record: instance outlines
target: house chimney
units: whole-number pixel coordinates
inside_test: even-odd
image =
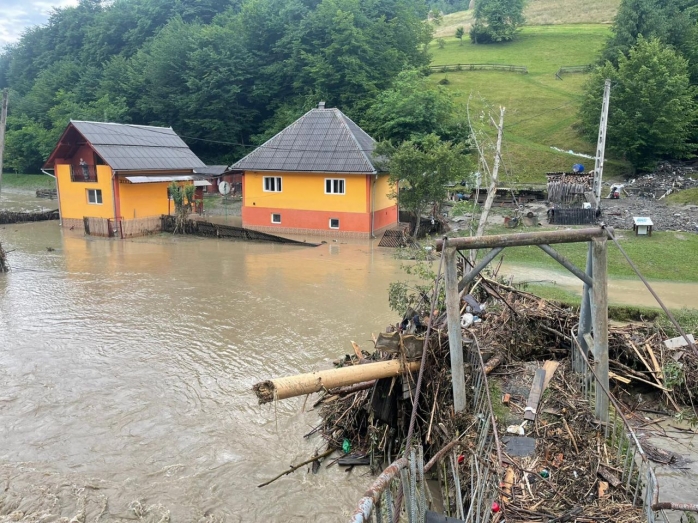
[[[325,109],[325,101],[320,101],[318,105],[318,109]]]

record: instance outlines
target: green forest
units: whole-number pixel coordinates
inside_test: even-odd
[[[422,0],[118,0],[81,0],[78,6],[54,10],[47,24],[28,29],[17,43],[6,48],[0,58],[0,88],[10,87],[5,167],[16,172],[38,172],[69,120],[76,119],[171,126],[206,163],[231,163],[322,100],[360,122],[371,103],[390,86],[401,71],[428,65],[426,45],[431,39],[431,28],[426,22],[428,7]]]
[[[20,173],[37,173],[70,119],[171,126],[207,164],[231,164],[323,100],[330,107],[338,107],[378,140],[411,141],[414,147],[425,148],[431,133],[451,142],[461,154],[467,154],[470,131],[464,117],[465,99],[479,88],[492,104],[521,102],[521,114],[530,110],[541,126],[506,138],[518,154],[512,167],[526,178],[539,177],[554,164],[568,163],[567,158],[551,158],[550,146],[592,148],[596,140],[604,79],[613,80],[607,144],[612,159],[632,167],[624,172],[652,169],[657,160],[694,157],[698,135],[698,0],[622,0],[608,38],[590,30],[577,38],[572,24],[556,41],[548,26],[520,28],[533,1],[477,0],[471,36],[477,51],[452,35],[454,45],[447,48],[445,39],[435,46],[431,38],[441,12],[466,7],[461,0],[81,0],[77,6],[54,10],[47,24],[27,29],[18,42],[5,48],[0,55],[0,88],[10,88],[4,169]],[[429,81],[430,50],[438,62],[478,60],[484,48],[497,49],[494,60],[521,60],[532,72],[521,79],[508,73],[456,72],[446,79]],[[604,38],[584,46],[595,49],[577,64],[594,62],[594,71],[583,79],[557,84],[550,71],[577,59],[579,38]],[[539,118],[557,108],[560,92],[565,101],[565,113],[554,122]],[[584,21],[583,8],[575,23]],[[553,131],[564,128],[559,137]]]

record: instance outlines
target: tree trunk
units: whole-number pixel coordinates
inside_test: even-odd
[[[500,114],[499,125],[495,124],[498,130],[498,134],[494,162],[494,166],[491,175],[491,179],[487,197],[479,220],[476,237],[479,237],[483,235],[493,201],[496,195],[498,184],[498,172],[500,164],[503,129],[503,124],[505,111],[505,107],[500,107]],[[473,249],[470,253],[470,258],[471,264],[474,264],[477,257],[477,251]]]
[[[261,382],[254,385],[253,390],[256,394],[261,404],[273,401],[312,393],[327,389],[331,389],[382,378],[397,376],[405,372],[419,370],[421,363],[417,361],[405,364],[399,359],[391,360],[352,366],[336,368]]]

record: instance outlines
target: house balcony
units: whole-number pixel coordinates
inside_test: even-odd
[[[95,165],[90,165],[84,164],[82,165],[79,164],[75,165],[71,165],[71,182],[88,182],[97,183],[97,171]]]

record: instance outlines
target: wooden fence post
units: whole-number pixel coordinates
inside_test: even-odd
[[[592,267],[594,283],[593,290],[592,322],[594,346],[593,351],[595,368],[598,379],[605,390],[609,390],[608,320],[607,281],[607,238],[595,238],[592,242]],[[609,422],[609,401],[604,391],[597,384],[596,391],[596,416],[600,421]]]
[[[458,282],[456,262],[457,256],[455,248],[447,247],[443,253],[445,265],[445,276],[446,306],[450,353],[454,406],[455,413],[462,412],[466,407],[466,401],[464,367],[463,348],[460,312],[460,298],[458,288]]]
[[[592,288],[584,283],[583,288],[582,300],[580,314],[580,321],[578,331],[578,341],[586,356],[588,356],[588,351],[591,349],[588,345],[584,336],[591,333],[591,296]],[[593,279],[592,258],[592,242],[588,242],[586,266],[586,274]],[[584,361],[581,359],[575,359],[579,365],[574,370],[579,373],[582,373],[584,369]]]

